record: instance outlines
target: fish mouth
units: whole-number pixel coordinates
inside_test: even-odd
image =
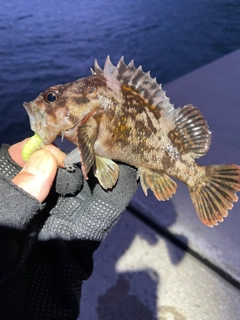
[[[31,107],[31,103],[25,102],[24,101],[23,106],[25,109],[29,117],[30,122],[30,126],[33,131],[36,132],[37,123],[40,121],[36,121],[37,116],[37,112],[33,112],[33,108]]]
[[[24,101],[23,105],[29,117],[31,130],[33,131],[40,137],[44,144],[50,144],[55,139],[57,135],[55,137],[51,137],[51,132],[48,127],[44,116],[44,112],[40,110],[35,107],[34,103],[30,102],[31,103],[25,102]]]
[[[24,102],[23,105],[23,106],[25,109],[30,119],[30,123],[32,118],[33,119],[34,119],[32,109],[31,111],[30,104],[28,102]]]

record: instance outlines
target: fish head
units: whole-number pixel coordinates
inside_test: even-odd
[[[77,127],[82,124],[85,118],[90,114],[92,114],[92,110],[96,109],[97,104],[96,93],[96,87],[92,86],[88,78],[82,78],[70,83],[62,84],[50,87],[40,94],[37,98],[30,102],[25,102],[23,105],[29,115],[31,129],[40,137],[45,144],[51,144],[56,138],[59,135],[66,137],[70,141],[76,144],[77,136]]]

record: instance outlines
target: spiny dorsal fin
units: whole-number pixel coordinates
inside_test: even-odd
[[[95,75],[103,75],[103,70],[99,65],[96,59],[94,61],[94,70],[93,71]]]
[[[169,137],[173,145],[178,148],[178,151],[182,153],[190,153],[193,158],[198,158],[205,155],[208,150],[210,146],[211,140],[211,133],[208,129],[208,125],[206,121],[200,111],[194,106],[190,105],[185,106],[174,111],[172,115],[174,118],[175,124],[175,128],[168,133],[168,137]]]
[[[142,65],[137,68],[135,68],[133,59],[127,66],[124,61],[124,57],[121,57],[116,67],[112,64],[109,55],[105,62],[103,70],[99,65],[95,59],[94,66],[94,70],[92,70],[92,75],[102,75],[111,83],[117,81],[129,87],[137,93],[141,95],[149,104],[154,106],[168,113],[173,112],[174,108],[172,104],[170,104],[169,99],[163,90],[161,85],[157,83],[156,78],[152,78],[150,75],[150,72],[145,73],[142,69]]]

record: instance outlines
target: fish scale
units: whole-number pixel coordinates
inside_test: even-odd
[[[151,78],[150,72],[145,73],[141,66],[136,68],[133,61],[126,65],[122,56],[116,67],[112,64],[108,56],[102,69],[95,60],[91,76],[79,79],[73,82],[54,86],[47,89],[34,100],[23,104],[29,116],[31,128],[41,139],[44,144],[52,143],[58,135],[64,137],[76,145],[77,149],[68,155],[64,161],[68,165],[75,162],[80,162],[84,177],[88,179],[89,170],[93,170],[95,176],[104,189],[113,189],[118,180],[119,168],[115,161],[120,161],[138,168],[137,176],[140,180],[145,195],[150,188],[158,200],[167,200],[176,192],[177,184],[169,177],[172,176],[182,181],[187,185],[198,216],[204,224],[211,227],[218,224],[228,213],[237,199],[236,192],[240,190],[240,167],[234,164],[230,165],[224,165],[201,166],[194,160],[205,155],[211,145],[211,135],[206,121],[201,113],[195,106],[190,105],[175,109],[161,86],[156,82],[156,78]]]

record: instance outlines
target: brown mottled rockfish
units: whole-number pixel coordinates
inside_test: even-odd
[[[234,202],[238,200],[235,192],[240,190],[240,167],[234,164],[202,166],[196,163],[194,159],[205,155],[210,146],[211,138],[207,123],[200,111],[195,106],[189,105],[175,109],[156,80],[151,78],[150,73],[143,72],[141,66],[136,68],[132,60],[127,66],[122,57],[115,68],[108,57],[102,70],[96,61],[91,76],[79,79],[73,82],[49,87],[33,101],[24,104],[30,119],[31,129],[48,145],[60,134],[79,147],[79,157],[84,175],[87,180],[88,171],[93,167],[94,173],[103,188],[110,189],[114,186],[118,178],[119,168],[113,160],[120,161],[138,168],[137,176],[146,195],[149,187],[159,201],[168,199],[176,192],[177,184],[168,176],[172,176],[182,181],[187,185],[198,216],[205,225],[210,226],[216,225],[226,217]]]

